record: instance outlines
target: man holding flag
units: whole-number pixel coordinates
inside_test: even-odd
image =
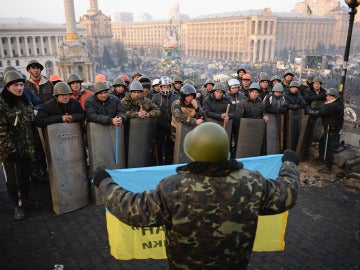
[[[177,168],[177,174],[161,180],[155,190],[148,190],[141,193],[135,193],[128,191],[117,185],[105,170],[99,169],[94,178],[94,184],[99,187],[107,209],[121,221],[131,226],[138,227],[144,227],[165,226],[166,250],[170,269],[247,269],[254,242],[258,216],[281,213],[293,207],[296,203],[299,185],[299,171],[297,166],[300,160],[296,153],[292,151],[286,150],[282,158],[283,163],[276,180],[266,179],[258,172],[244,169],[243,164],[234,160],[228,160],[229,154],[229,139],[227,134],[221,126],[212,122],[208,122],[198,126],[188,133],[184,140],[184,151],[193,162]]]

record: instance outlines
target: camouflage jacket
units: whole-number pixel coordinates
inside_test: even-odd
[[[100,190],[103,196],[106,207],[120,220],[128,225],[137,227],[152,226],[165,226],[166,248],[170,269],[246,269],[252,251],[257,225],[258,215],[268,215],[280,213],[293,207],[296,203],[299,185],[299,172],[297,167],[293,162],[287,161],[283,163],[276,181],[264,178],[259,172],[243,169],[241,164],[234,160],[215,163],[194,162],[177,168],[177,175],[170,176],[160,181],[155,190],[151,190],[140,193],[133,193],[122,188],[109,178],[103,180],[100,184]]]
[[[36,132],[34,124],[34,115],[32,106],[24,95],[20,97],[15,96],[6,89],[4,89],[1,94],[0,99],[0,160],[7,163],[9,155],[10,155],[16,152],[20,157],[27,158],[31,157],[35,151],[35,140]]]
[[[186,105],[180,98],[172,103],[172,120],[171,124],[175,127],[176,127],[178,122],[186,124],[191,126],[195,126],[196,124],[196,120],[199,119],[204,119],[204,121],[206,117],[205,114],[200,105],[199,105],[197,109],[194,108],[192,104]]]
[[[151,118],[158,117],[161,113],[161,111],[159,107],[151,100],[145,97],[142,98],[138,101],[132,99],[130,94],[129,92],[121,101],[121,103],[126,112],[126,117],[129,119],[134,118],[138,118],[138,112],[139,112],[141,108],[147,112],[148,112]]]

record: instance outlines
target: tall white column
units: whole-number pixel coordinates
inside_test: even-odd
[[[78,35],[76,29],[76,23],[75,16],[74,1],[72,0],[64,0],[65,17],[66,23],[66,32],[67,30],[66,38],[66,42],[71,42],[77,39],[78,37]]]

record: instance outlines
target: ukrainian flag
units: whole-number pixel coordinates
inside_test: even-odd
[[[120,260],[141,259],[166,259],[165,242],[164,231],[162,227],[148,228],[137,228],[128,226],[120,221],[108,211],[106,212],[107,227],[110,247],[110,252],[113,257]],[[140,192],[150,189],[155,189],[159,181],[164,178],[171,175],[176,174],[176,169],[180,164],[175,165],[161,166],[139,168],[108,170],[114,181],[126,189],[135,192]],[[282,251],[285,247],[285,243],[284,239],[287,222],[288,211],[281,214],[266,216],[259,216],[255,241],[253,247],[253,251],[261,252],[268,251]],[[272,155],[268,156],[263,156],[239,159],[244,164],[244,168],[261,172],[264,177],[274,179],[276,178],[282,164],[281,159],[282,155]]]

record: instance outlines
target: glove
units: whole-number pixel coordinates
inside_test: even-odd
[[[104,180],[106,178],[111,178],[110,174],[106,172],[104,168],[98,167],[95,172],[94,175],[93,183],[96,187],[100,187],[99,186],[102,180]]]
[[[282,162],[289,161],[290,161],[296,164],[297,165],[299,165],[300,161],[300,158],[297,153],[291,150],[285,150],[282,158]]]

